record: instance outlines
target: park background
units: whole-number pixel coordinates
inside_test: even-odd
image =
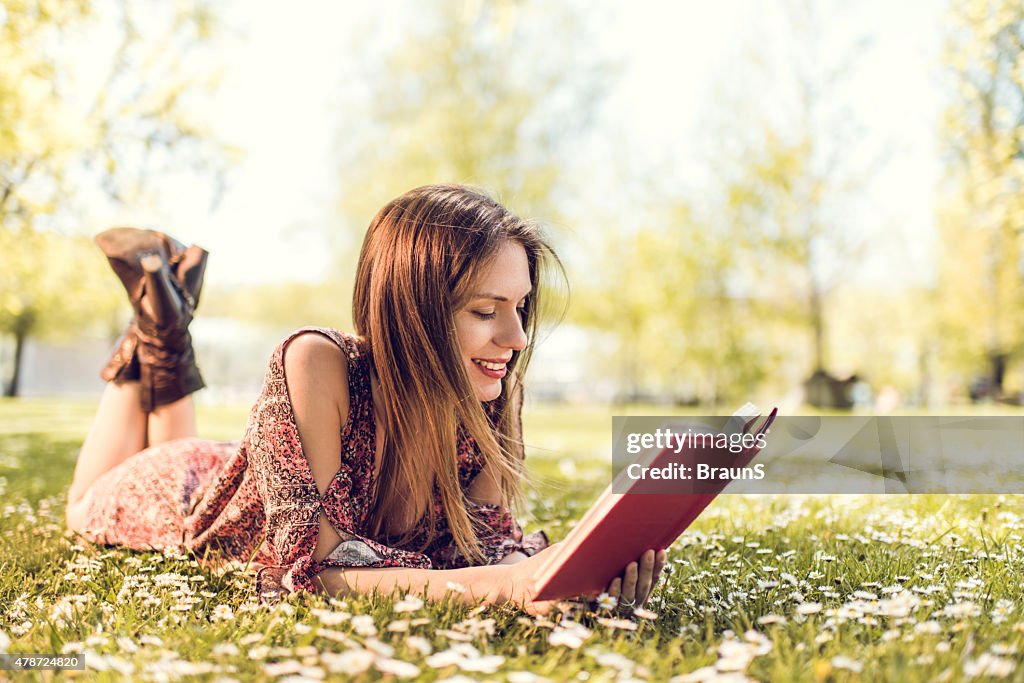
[[[750,398],[794,412],[804,404],[838,402],[808,394],[804,382],[818,369],[835,379],[862,378],[859,404],[937,408],[981,397],[1017,404],[1024,385],[1021,240],[1024,113],[1020,10],[1014,3],[915,2],[650,4],[441,3],[428,8],[395,2],[372,8],[341,3],[305,3],[286,13],[269,3],[4,2],[2,112],[0,123],[0,219],[4,265],[0,280],[0,370],[6,394],[94,396],[102,386],[95,372],[131,313],[89,236],[110,225],[154,226],[213,253],[193,334],[209,386],[204,402],[251,401],[270,350],[287,331],[309,323],[350,329],[351,276],[362,234],[376,209],[408,188],[432,182],[464,182],[494,193],[514,210],[545,224],[567,267],[569,298],[560,325],[543,334],[531,383],[535,400],[664,403],[730,408]]]
[[[1024,384],[1024,235],[1024,7],[1010,0],[672,3],[497,2],[281,3],[199,0],[0,0],[0,375],[7,398],[0,400],[0,650],[85,652],[91,670],[164,681],[197,674],[271,678],[489,676],[509,681],[638,679],[721,680],[962,680],[980,676],[1021,677],[1023,562],[1021,496],[723,496],[671,550],[669,572],[647,614],[569,613],[535,621],[509,610],[476,611],[454,603],[291,596],[275,608],[262,605],[244,568],[207,569],[188,556],[90,547],[63,530],[63,500],[102,387],[97,373],[131,314],[122,289],[90,237],[110,225],[151,226],[210,249],[211,257],[193,334],[207,389],[197,395],[201,436],[239,439],[271,351],[288,331],[308,323],[350,329],[351,278],[361,236],[376,209],[420,183],[463,182],[481,187],[546,227],[567,268],[567,295],[551,311],[562,323],[544,330],[531,372],[525,430],[531,476],[526,520],[561,538],[608,482],[612,413],[729,412],[748,399],[792,414],[833,411],[1016,414]]]

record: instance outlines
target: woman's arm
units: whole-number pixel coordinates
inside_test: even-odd
[[[303,453],[310,467],[321,496],[340,467],[340,432],[348,417],[347,364],[338,346],[315,332],[298,336],[289,344],[284,360],[287,383]],[[530,558],[519,552],[512,553],[497,564],[448,570],[405,568],[368,569],[364,568],[328,567],[321,570],[313,583],[318,590],[334,595],[351,593],[390,592],[398,588],[422,594],[425,590],[431,599],[443,598],[449,591],[448,582],[458,583],[466,589],[460,596],[471,604],[482,601],[488,604],[512,602],[531,612],[542,613],[547,611],[549,604],[533,602],[533,580],[547,556],[543,550]],[[627,597],[634,586],[649,589],[635,591],[642,601],[660,573],[660,562],[655,572],[653,561],[625,573],[621,583],[623,597]],[[342,540],[325,515],[321,514],[313,560],[323,560]]]
[[[549,548],[513,564],[486,565],[444,570],[406,568],[380,569],[346,568],[325,568],[319,572],[315,581],[318,591],[332,595],[376,592],[384,594],[399,590],[425,595],[429,600],[439,600],[450,594],[468,604],[495,604],[512,603],[532,614],[546,614],[553,603],[549,601],[534,602],[535,577],[548,558]],[[456,588],[448,587],[451,583],[459,584]]]
[[[508,564],[488,565],[446,570],[412,569],[358,569],[326,568],[317,575],[318,591],[332,595],[376,592],[387,594],[396,589],[425,595],[429,600],[439,600],[452,593],[449,583],[458,583],[464,590],[454,590],[454,596],[469,604],[492,604],[512,603],[532,614],[547,614],[554,601],[534,601],[536,576],[551,550],[550,546],[533,556]],[[627,565],[622,574],[611,581],[605,591],[628,607],[640,607],[647,601],[659,579],[666,560],[666,551],[647,550],[638,560]],[[580,596],[585,599],[596,596]]]
[[[439,600],[450,594],[454,597],[471,604],[497,604],[514,599],[516,592],[512,575],[508,565],[488,565],[446,570],[414,569],[409,568],[365,569],[327,568],[317,574],[318,591],[332,595],[380,593],[387,594],[396,589],[426,596],[429,600]],[[459,584],[454,589],[448,585]]]
[[[295,337],[285,349],[284,362],[286,380],[303,453],[309,464],[319,492],[322,496],[341,467],[341,428],[347,422],[349,401],[347,362],[340,348],[332,341],[318,333],[310,332]],[[321,513],[314,560],[323,560],[342,540],[325,515]]]

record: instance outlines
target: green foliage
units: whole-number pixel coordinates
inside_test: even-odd
[[[727,233],[729,224],[711,223],[696,218],[688,206],[666,198],[663,210],[645,209],[641,225],[626,224],[619,232],[607,231],[592,267],[575,272],[571,321],[612,338],[611,353],[602,361],[616,369],[621,392],[628,401],[652,391],[683,401],[699,400],[708,405],[745,398],[762,377],[765,349],[755,340],[751,340],[747,328],[757,303],[734,290],[731,280],[738,265],[735,238]]]
[[[940,210],[941,276],[937,330],[942,341],[942,357],[950,369],[976,374],[990,357],[1000,354],[1018,357],[1024,348],[1024,292],[1022,236],[1024,224],[1024,7],[1011,0],[958,0],[952,4],[944,62],[956,94],[944,114],[941,137],[949,164]]]
[[[123,304],[124,294],[116,280],[110,277],[105,260],[90,239],[82,237],[68,237],[48,231],[38,231],[24,228],[19,230],[0,230],[0,252],[5,254],[5,266],[0,272],[0,333],[15,335],[19,332],[56,339],[70,339],[85,331],[109,333]]]
[[[66,337],[88,326],[112,327],[117,290],[105,264],[89,241],[66,235],[95,227],[80,225],[83,203],[101,190],[114,200],[142,203],[155,186],[153,173],[172,165],[190,164],[198,170],[219,172],[227,152],[210,138],[191,112],[194,99],[215,85],[215,74],[199,71],[193,58],[205,50],[215,29],[213,3],[202,0],[171,4],[121,1],[29,2],[10,0],[3,4],[0,26],[0,240],[5,266],[0,276],[0,333],[13,335],[19,349],[28,337]],[[91,39],[97,44],[83,65],[78,42]]]
[[[417,6],[417,25],[399,24],[402,40],[377,56],[372,48],[383,26],[370,33],[360,53],[359,79],[371,84],[371,92],[347,110],[340,145],[341,210],[352,229],[340,242],[351,249],[374,213],[389,200],[417,186],[442,182],[466,183],[487,189],[522,215],[556,219],[562,202],[554,201],[560,175],[568,168],[573,145],[585,132],[614,70],[588,57],[589,26],[596,8],[586,5],[504,1],[489,3],[445,3]]]
[[[827,319],[846,314],[833,306],[837,290],[856,265],[865,241],[863,228],[851,225],[843,209],[862,189],[868,173],[845,158],[852,124],[835,96],[847,67],[802,60],[824,40],[819,30],[823,11],[815,2],[787,2],[788,30],[785,37],[797,58],[779,65],[743,61],[748,78],[727,82],[734,90],[719,93],[708,137],[707,177],[699,192],[687,191],[681,181],[672,182],[672,169],[651,175],[629,205],[628,214],[594,221],[600,231],[600,257],[573,275],[585,283],[574,298],[576,321],[598,331],[604,330],[614,339],[608,362],[619,368],[620,383],[627,395],[651,392],[716,405],[750,398],[760,393],[786,394],[816,368],[826,367],[831,346]],[[758,55],[767,61],[773,46],[766,41]],[[776,100],[783,113],[760,104]],[[861,346],[861,357],[871,353]]]
[[[351,330],[351,292],[333,278],[323,282],[313,283],[294,282],[213,288],[204,295],[201,305],[201,313],[205,316],[222,316],[261,325],[269,329],[287,332],[305,326],[316,325]]]
[[[834,90],[842,75],[830,71],[830,65],[792,65],[797,94],[792,105],[796,116],[782,124],[766,119],[749,126],[758,136],[746,139],[734,153],[720,158],[724,215],[734,226],[736,261],[750,295],[765,304],[766,323],[788,322],[791,330],[784,342],[790,358],[803,357],[804,373],[829,367],[831,346],[827,322],[835,313],[832,297],[850,275],[864,247],[864,229],[848,224],[842,207],[863,189],[868,173],[851,169],[844,160],[846,142],[835,132],[850,124],[846,119],[825,122]],[[798,42],[812,44],[819,38],[806,27],[794,37]],[[802,12],[814,15],[813,3],[802,3]],[[793,341],[794,332],[807,340]]]
[[[198,169],[219,169],[227,150],[209,138],[207,131],[195,120],[193,101],[216,86],[216,73],[201,71],[196,58],[206,53],[215,26],[212,1],[192,0],[171,7],[152,2],[81,0],[74,2],[5,2],[0,43],[0,228],[28,225],[35,228],[60,209],[71,209],[77,194],[101,187],[117,200],[141,201],[153,180],[151,174],[170,165],[192,164]],[[89,61],[83,64],[76,50],[83,40],[98,41]]]

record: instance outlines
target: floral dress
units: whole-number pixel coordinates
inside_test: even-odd
[[[435,501],[435,532],[432,541],[420,552],[428,530],[424,519],[405,548],[371,537],[366,530],[374,476],[375,424],[370,383],[370,362],[364,340],[332,329],[309,327],[294,331],[273,351],[258,400],[250,412],[242,442],[219,442],[196,438],[174,440],[144,449],[98,479],[90,489],[87,518],[81,534],[89,541],[143,550],[185,547],[203,561],[235,560],[260,564],[257,584],[262,595],[269,596],[282,591],[313,590],[316,573],[328,567],[451,569],[469,564],[456,548],[438,497]],[[341,467],[321,496],[302,448],[286,383],[283,358],[286,345],[302,332],[316,332],[334,341],[347,356],[350,403],[348,420],[341,432]],[[525,536],[506,507],[470,504],[481,523],[476,535],[489,565],[517,550],[531,556],[549,544],[542,530]],[[460,430],[457,454],[460,482],[465,492],[484,465],[474,440]],[[343,540],[323,561],[313,560],[321,513],[326,515]]]

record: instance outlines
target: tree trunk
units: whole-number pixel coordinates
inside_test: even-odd
[[[13,368],[10,380],[5,387],[4,397],[16,397],[18,394],[20,378],[20,369],[23,349],[25,341],[25,335],[16,332],[15,337],[15,345],[13,363]]]
[[[824,370],[826,361],[825,352],[825,329],[823,303],[820,287],[812,279],[809,301],[810,315],[813,338],[814,371]]]
[[[918,397],[919,405],[925,408],[931,408],[931,385],[932,381],[931,372],[931,361],[932,347],[930,343],[926,343],[919,349],[918,362],[919,379],[918,384]]]
[[[33,327],[34,317],[31,311],[26,311],[16,319],[13,329],[15,340],[15,346],[11,379],[5,388],[4,397],[18,397],[21,371],[21,363],[25,344]]]
[[[989,357],[991,368],[991,377],[993,392],[996,397],[1002,396],[1008,358],[1008,354],[998,351],[991,351]]]

